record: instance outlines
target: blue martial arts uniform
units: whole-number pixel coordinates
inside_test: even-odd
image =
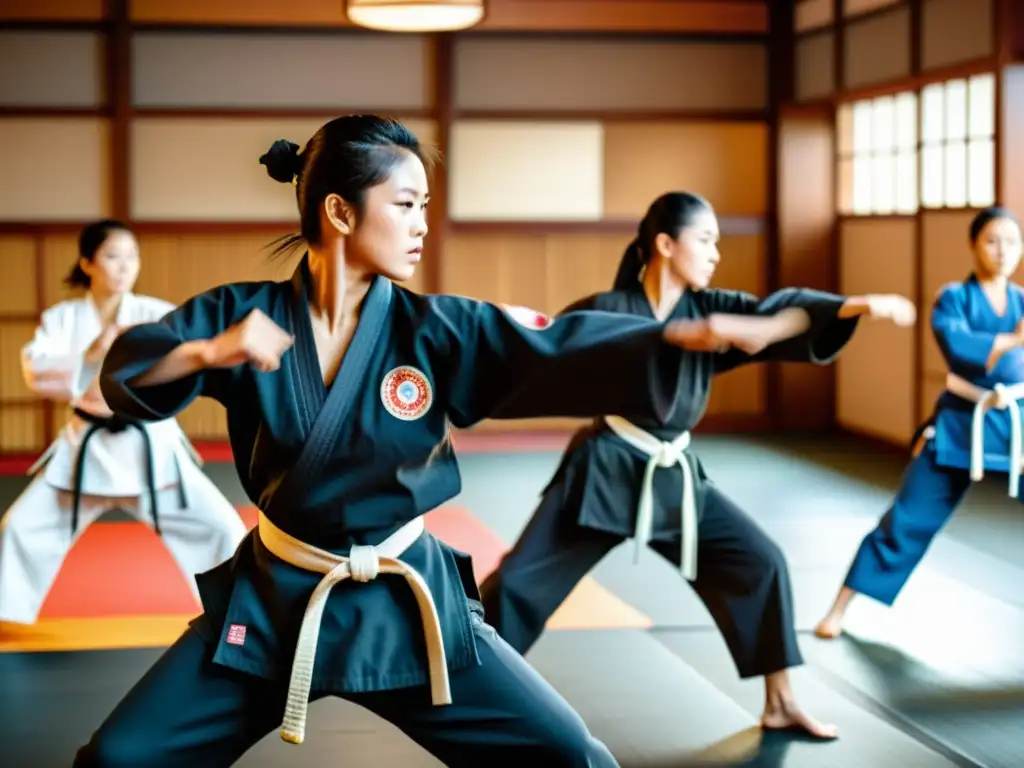
[[[583,417],[612,412],[663,424],[672,417],[683,351],[663,342],[663,323],[604,312],[576,312],[552,321],[529,311],[451,296],[422,296],[375,277],[362,306],[357,327],[333,384],[323,382],[310,319],[308,261],[304,258],[291,281],[239,283],[218,287],[191,299],[159,322],[131,327],[112,345],[101,374],[101,389],[114,412],[147,421],[169,418],[203,395],[225,407],[235,464],[246,493],[278,530],[328,552],[347,557],[353,546],[375,546],[461,491],[458,466],[448,437],[450,426],[466,427],[486,418]],[[549,685],[484,623],[470,557],[424,532],[399,558],[420,573],[437,607],[453,703],[432,707],[427,645],[419,605],[405,579],[385,574],[366,582],[343,581],[327,597],[309,696],[341,695],[385,717],[449,766],[508,765],[615,766],[614,758]],[[228,766],[282,721],[296,640],[307,603],[323,574],[303,570],[273,555],[259,530],[250,533],[231,560],[197,577],[204,612],[131,691],[78,754],[76,767]],[[170,383],[141,387],[132,382],[185,341],[212,338],[259,309],[296,338],[276,371],[260,372],[248,364],[202,371]]]
[[[844,586],[891,606],[940,529],[956,509],[971,483],[972,420],[976,404],[946,389],[938,399],[932,416],[914,437],[926,436],[924,446],[905,472],[898,495],[875,529],[864,538],[847,575]],[[1014,348],[1005,353],[991,370],[987,370],[987,363],[996,335],[1014,332],[1024,316],[1024,288],[1009,283],[1005,314],[997,315],[973,273],[966,281],[946,285],[936,298],[931,317],[932,331],[951,374],[987,391],[999,385],[1014,386],[1024,382],[1024,349]],[[1006,472],[1010,469],[1011,441],[1011,413],[1007,410],[991,408],[985,412],[983,435],[983,470]],[[1009,406],[1020,412],[1020,401]]]

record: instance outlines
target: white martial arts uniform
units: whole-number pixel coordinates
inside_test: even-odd
[[[230,558],[247,531],[233,506],[199,468],[198,457],[175,419],[140,425],[149,436],[152,464],[141,431],[133,425],[116,432],[102,427],[92,432],[83,455],[77,525],[72,516],[76,471],[81,445],[92,425],[74,412],[66,426],[28,473],[36,475],[0,522],[0,621],[30,624],[35,620],[69,550],[84,530],[107,510],[122,509],[154,528],[149,471],[155,490],[160,535],[197,595],[194,576]],[[85,298],[61,302],[44,312],[33,339],[22,349],[22,366],[27,383],[40,396],[69,403],[77,411],[105,419],[113,415],[100,393],[97,376],[101,364],[85,365],[85,353],[102,331],[101,317],[90,293]],[[158,320],[175,306],[162,300],[128,293],[122,299],[115,324],[121,327]]]

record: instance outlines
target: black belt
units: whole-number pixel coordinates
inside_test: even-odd
[[[157,535],[161,534],[158,517],[157,494],[155,479],[155,471],[152,446],[149,434],[145,428],[144,422],[115,415],[108,417],[100,417],[74,407],[73,412],[90,425],[85,432],[82,438],[75,466],[73,486],[72,535],[77,531],[87,443],[98,430],[103,429],[116,434],[124,431],[129,428],[135,428],[141,433],[146,452],[146,468],[152,518]]]

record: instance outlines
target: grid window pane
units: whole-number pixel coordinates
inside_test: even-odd
[[[847,156],[853,153],[854,149],[853,142],[853,110],[851,105],[847,103],[840,106],[837,111],[837,145],[838,151],[841,156]]]
[[[943,184],[944,170],[944,163],[943,148],[941,144],[924,145],[921,150],[921,176],[920,199],[922,207],[941,207],[944,200],[944,188]]]
[[[895,202],[895,157],[890,154],[883,154],[872,157],[871,201],[872,205],[872,212],[876,214],[885,215],[893,213]]]
[[[946,144],[944,154],[944,188],[945,206],[950,207],[964,207],[967,203],[967,161],[966,142],[957,141]]]
[[[965,139],[967,132],[967,81],[962,79],[948,81],[946,85],[945,102],[945,134],[943,138],[947,140]]]
[[[975,139],[968,144],[967,163],[968,187],[968,204],[974,207],[982,207],[993,205],[995,201],[995,156],[993,139]]]
[[[944,138],[945,108],[945,96],[943,84],[939,83],[926,86],[921,92],[921,137],[924,142],[933,142],[940,141]]]
[[[895,105],[893,97],[882,97],[874,100],[872,111],[872,123],[871,148],[873,152],[891,152],[895,145]]]
[[[853,213],[853,162],[852,158],[844,158],[839,161],[837,177],[837,208],[840,215],[848,215]]]
[[[995,78],[993,74],[974,75],[969,81],[968,119],[968,135],[972,137],[989,137],[994,136],[995,128]]]
[[[872,147],[872,132],[873,106],[870,100],[855,102],[853,109],[853,151],[857,153],[864,152],[870,152]]]
[[[918,172],[917,153],[913,150],[904,150],[897,155],[895,165],[895,211],[902,214],[914,214],[918,208],[917,182]]]
[[[857,156],[853,157],[852,211],[855,215],[870,215],[872,207],[871,203],[872,193],[871,184],[872,168],[870,156]]]
[[[897,148],[909,150],[916,147],[918,130],[917,100],[915,93],[902,93],[895,98],[895,125],[896,139],[895,144]]]

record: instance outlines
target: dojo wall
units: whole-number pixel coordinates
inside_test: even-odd
[[[63,422],[64,410],[33,398],[20,377],[17,351],[31,336],[41,309],[68,295],[60,282],[75,259],[76,233],[83,222],[109,214],[131,220],[139,232],[144,263],[137,290],[178,301],[223,281],[283,276],[288,269],[268,263],[264,245],[295,228],[294,188],[269,181],[257,158],[278,137],[302,143],[330,116],[351,111],[377,111],[404,118],[423,140],[438,145],[447,159],[434,183],[435,202],[424,267],[410,284],[415,290],[452,292],[555,311],[576,298],[610,286],[621,253],[649,202],[666,190],[693,189],[711,198],[722,218],[724,258],[718,284],[760,293],[766,291],[766,223],[769,213],[766,14],[762,3],[612,3],[601,20],[582,19],[576,2],[553,2],[543,18],[524,0],[496,2],[487,23],[494,29],[536,29],[548,34],[475,33],[449,37],[391,36],[322,28],[336,22],[338,3],[304,0],[284,4],[132,1],[133,19],[115,19],[113,37],[98,26],[105,2],[35,2],[32,13],[62,26],[16,25],[0,30],[0,249],[4,278],[0,293],[0,453],[40,451]],[[765,371],[754,367],[722,378],[711,403],[709,424],[757,422],[766,411]],[[200,401],[180,416],[187,433],[201,441],[225,437],[222,409]],[[644,29],[653,17],[664,27],[651,39],[575,34],[572,30]],[[11,17],[13,3],[0,3],[0,20]]]
[[[1003,183],[999,169],[1002,137],[998,135],[1001,77],[995,3],[990,0],[806,0],[797,4],[795,17],[794,102],[806,109],[828,102],[836,106],[834,177],[836,211],[837,286],[842,293],[901,293],[915,300],[921,311],[917,329],[898,329],[889,324],[866,323],[836,366],[836,420],[843,428],[898,444],[905,443],[932,406],[946,372],[930,332],[929,311],[936,292],[946,281],[962,279],[971,267],[966,228],[977,209],[1002,198]],[[889,131],[854,130],[854,112],[868,113],[870,104],[876,124],[886,123]]]

